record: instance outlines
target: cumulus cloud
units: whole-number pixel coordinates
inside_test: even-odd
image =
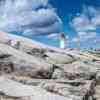
[[[95,8],[91,6],[88,7],[84,6],[81,13],[77,15],[72,19],[71,24],[72,28],[74,28],[77,33],[77,36],[72,39],[71,42],[82,43],[82,42],[86,44],[90,43],[91,41],[91,46],[94,42],[95,41],[97,42],[95,43],[100,43],[99,39],[98,38],[98,34],[96,30],[98,29],[96,28],[100,26],[100,10],[99,8]]]
[[[0,12],[0,30],[6,31],[9,32],[18,32],[22,33],[22,34],[27,36],[40,35],[45,35],[55,33],[59,33],[61,31],[62,23],[61,19],[59,17],[56,12],[53,8],[50,8],[50,4],[49,4],[48,0],[29,0],[31,1],[27,0],[4,0],[6,1],[1,0],[0,3],[0,5],[5,9],[1,9]]]
[[[54,40],[59,39],[59,34],[56,33],[48,35],[48,38],[54,39],[56,39]]]
[[[83,15],[85,14],[78,16],[74,19],[73,19],[72,23],[74,24],[72,24],[74,28],[75,26],[76,31],[81,31],[94,30],[95,28],[95,27],[91,22],[89,18],[85,15]]]
[[[82,12],[74,17],[72,20],[71,24],[73,28],[77,31],[82,31],[95,30],[96,28],[93,22],[92,21],[93,18],[98,16],[96,16],[97,14],[96,8],[95,10],[93,7],[83,7]]]
[[[92,20],[92,23],[96,25],[97,26],[99,26],[100,24],[100,14],[96,15]]]
[[[72,41],[73,42],[82,42],[87,41],[93,39],[95,39],[97,36],[96,32],[79,32],[77,36],[78,37],[73,38]]]
[[[96,32],[80,32],[79,31],[78,36],[81,40],[83,40],[86,39],[84,40],[95,38],[96,36]]]
[[[74,17],[72,20],[71,25],[76,31],[85,31],[92,30],[96,30],[96,27],[100,25],[100,8],[96,8],[91,6],[88,7],[84,6],[82,12]]]

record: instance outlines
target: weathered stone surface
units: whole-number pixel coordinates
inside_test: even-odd
[[[67,83],[66,81],[66,84],[56,83],[47,83],[43,85],[43,89],[44,88],[48,91],[52,92],[57,93],[60,95],[62,95],[66,97],[68,96],[68,97],[78,100],[89,100],[90,97],[91,99],[92,100],[95,98],[93,97],[94,91],[92,87],[94,85],[93,81],[87,81],[87,83],[84,79],[84,81],[81,80],[80,82],[76,81],[72,82],[74,81]]]
[[[28,99],[26,100],[79,100],[81,99],[76,99],[72,97],[73,98],[60,96],[59,95],[50,93],[45,93],[43,94],[42,92],[41,94],[37,96],[38,95],[32,96]]]
[[[97,85],[95,88],[95,95],[94,96],[96,100],[100,100],[100,85]]]
[[[64,70],[62,70],[58,68],[56,69],[55,69],[53,74],[52,77],[54,79],[59,79],[64,78],[62,79],[66,78],[65,75]]]
[[[41,89],[42,88],[32,86],[24,85],[20,83],[14,81],[6,78],[4,77],[0,77],[0,94],[3,94],[9,97],[16,98],[23,98],[21,99],[27,98],[24,100],[58,100],[56,99],[61,100],[66,100],[67,98],[65,98],[65,97],[54,94],[47,92],[46,91]],[[69,100],[73,100],[70,98],[67,99]]]
[[[86,62],[79,60],[80,61],[76,61],[70,64],[65,64],[57,65],[60,67],[56,70],[55,70],[52,77],[55,78],[64,78],[73,79],[78,78],[91,79],[97,76],[96,75],[96,74],[99,69],[99,65],[94,64],[91,62]]]
[[[3,44],[0,44],[0,56],[1,54],[8,55],[8,54],[11,56],[4,59],[0,59],[1,62],[0,62],[3,67],[5,67],[6,70],[7,66],[10,67],[11,67],[11,63],[12,64],[14,68],[13,67],[14,71],[21,73],[23,75],[29,75],[33,77],[42,78],[49,78],[51,73],[52,73],[53,65],[48,63],[47,62],[43,60],[27,54],[21,51],[19,51],[13,48]],[[8,65],[6,64],[9,63]]]
[[[55,80],[52,79],[52,80],[47,79],[49,80],[44,79],[40,80],[42,79],[30,79],[26,78],[25,80],[25,78],[21,79],[17,77],[13,77],[14,80],[19,81],[25,84],[30,85],[41,87],[41,88],[46,90],[47,91],[51,93],[56,94],[63,96],[67,98],[74,98],[71,100],[83,100],[83,98],[91,98],[89,97],[93,98],[91,94],[93,92],[90,92],[94,89],[91,88],[93,83],[93,81],[87,80],[89,81],[83,80],[61,80],[63,79]],[[87,100],[89,99],[84,99]]]
[[[19,83],[11,80],[4,77],[0,77],[0,92],[5,94],[5,95],[7,95],[7,96],[11,96],[11,97],[24,97],[24,96],[32,96],[33,95],[34,91],[36,89],[35,87],[33,88],[33,87],[30,86],[26,86]],[[34,88],[35,88],[35,89]]]
[[[98,50],[89,50],[69,49],[65,49],[63,50],[55,47],[47,46],[32,40],[22,37],[13,35],[1,34],[0,35],[0,75],[6,76],[4,77],[0,77],[0,100],[4,99],[5,100],[58,100],[99,100],[100,98],[99,88],[100,80],[100,54]],[[17,49],[6,42],[11,38],[20,40],[20,48]]]
[[[49,57],[47,57],[47,61],[50,62],[50,61],[55,63],[56,64],[63,64],[72,63],[75,59],[73,56],[59,53],[55,52],[48,52],[45,54]]]

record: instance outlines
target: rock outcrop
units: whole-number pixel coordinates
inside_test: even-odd
[[[99,50],[88,50],[68,49],[64,49],[64,50],[57,48],[44,45],[23,37],[13,35],[9,34],[3,34],[3,32],[1,36],[0,34],[0,100],[52,100],[100,100],[100,95],[99,91],[100,85],[100,54]],[[20,41],[20,48],[16,48],[7,43],[8,39],[12,37],[15,39],[19,39]]]

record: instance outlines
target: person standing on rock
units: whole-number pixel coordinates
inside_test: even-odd
[[[66,38],[63,32],[61,35],[60,33],[60,47],[61,49],[65,49],[66,42],[65,44],[66,41]]]

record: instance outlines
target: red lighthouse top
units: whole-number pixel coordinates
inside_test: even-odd
[[[65,40],[65,36],[63,32],[61,35],[60,33],[60,38],[61,40]]]

